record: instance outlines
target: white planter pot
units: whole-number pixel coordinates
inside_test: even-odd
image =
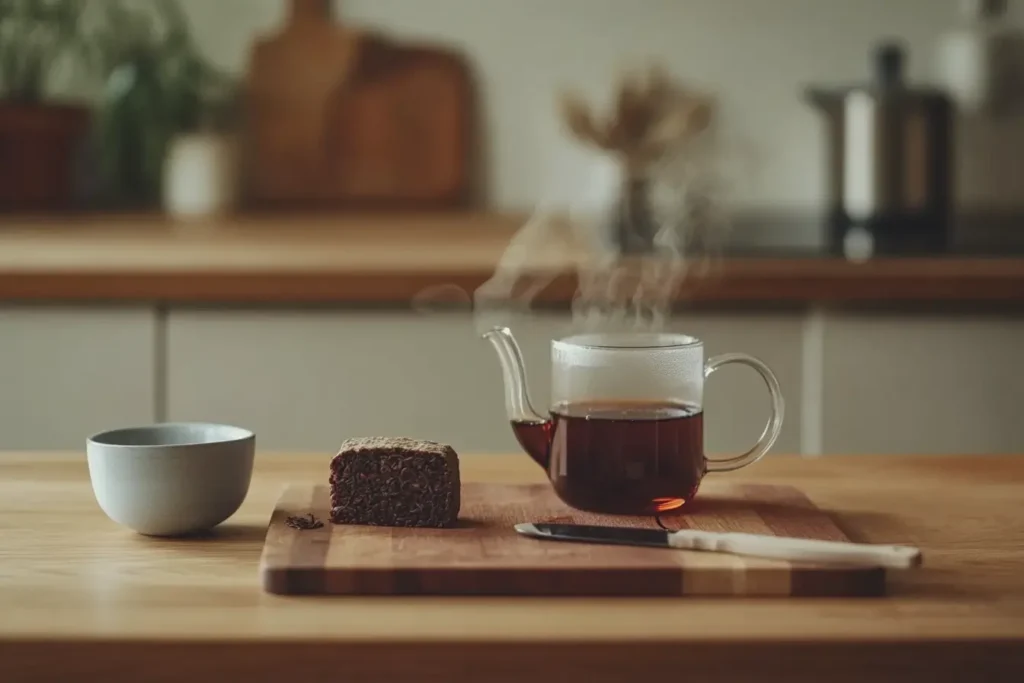
[[[237,150],[233,137],[209,134],[180,135],[170,143],[165,163],[163,195],[165,211],[172,216],[180,218],[198,218],[218,215],[231,212],[235,208],[238,194],[238,175]]]

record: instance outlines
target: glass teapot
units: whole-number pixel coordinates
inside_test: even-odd
[[[615,514],[659,514],[682,507],[695,497],[705,473],[736,470],[759,460],[777,440],[783,422],[784,404],[778,381],[769,367],[750,355],[734,353],[704,359],[704,342],[686,335],[663,333],[600,333],[576,335],[551,342],[552,394],[548,416],[540,414],[530,405],[524,361],[517,342],[508,327],[496,327],[483,334],[497,352],[502,369],[508,417],[520,445],[545,470],[559,498],[576,509]],[[721,366],[734,362],[754,369],[765,380],[771,399],[771,413],[759,441],[747,452],[728,459],[707,459],[703,442],[703,391],[705,379]]]

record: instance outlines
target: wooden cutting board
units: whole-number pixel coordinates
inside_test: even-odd
[[[513,525],[520,522],[557,521],[657,528],[656,519],[593,515],[572,510],[558,500],[547,485],[464,484],[459,526],[451,529],[418,529],[331,525],[328,486],[290,485],[284,492],[271,517],[261,562],[263,584],[266,591],[281,594],[353,595],[419,594],[450,595],[764,596],[872,596],[884,593],[885,574],[883,569],[828,565],[808,565],[715,553],[547,541],[524,537],[514,532]],[[792,487],[707,482],[688,513],[661,517],[666,527],[744,532],[841,541],[849,540],[826,513],[814,506],[802,493]],[[325,523],[320,529],[296,530],[285,524],[288,517],[311,513]]]
[[[244,147],[247,201],[258,208],[317,208],[450,209],[462,207],[470,198],[470,151],[472,140],[472,86],[467,63],[458,52],[434,46],[400,43],[381,34],[344,25],[331,17],[330,0],[290,0],[289,18],[280,32],[257,40],[250,54],[246,83],[246,143]]]

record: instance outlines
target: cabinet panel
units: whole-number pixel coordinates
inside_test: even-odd
[[[955,453],[1017,452],[1024,448],[1024,423],[1019,414],[1024,401],[1024,320],[1012,317],[961,315],[831,315],[826,317],[824,356],[824,440],[826,452]]]
[[[406,435],[448,442],[465,451],[513,451],[517,449],[505,416],[498,364],[489,344],[476,335],[468,317],[460,315],[331,311],[202,311],[172,311],[168,326],[168,408],[170,418],[224,421],[254,429],[260,449],[334,451],[344,438],[363,435]],[[519,328],[521,345],[531,364],[540,371],[544,345],[538,339],[557,334],[558,319],[541,317]],[[539,371],[531,377],[537,397],[547,394],[548,375]]]
[[[36,307],[1,307],[0,312],[0,449],[63,449],[82,450],[86,437],[98,431],[119,426],[152,422],[156,416],[155,361],[157,324],[154,312],[147,309]]]
[[[670,329],[701,338],[705,344],[705,353],[708,357],[724,353],[743,352],[759,358],[771,368],[779,380],[785,402],[785,416],[782,433],[772,452],[798,453],[800,449],[802,394],[803,315],[799,314],[762,314],[723,313],[679,316],[672,322]],[[749,368],[730,364],[715,372],[707,381],[704,399],[705,421],[705,446],[709,457],[731,456],[749,449],[760,436],[770,411],[769,393],[759,375]]]
[[[506,452],[519,450],[505,419],[499,367],[490,345],[475,335],[469,316],[454,313],[422,316],[407,312],[243,310],[178,310],[171,313],[168,325],[169,418],[227,421],[256,430],[260,448],[332,452],[345,437],[375,434],[403,434],[449,442],[464,452]],[[674,327],[706,338],[711,351],[744,350],[764,357],[779,373],[793,407],[779,449],[795,450],[799,442],[799,318],[729,316],[701,317],[672,322]],[[759,434],[767,412],[767,393],[754,373],[744,369],[717,372],[706,394],[709,451],[734,452],[750,446]],[[513,326],[530,368],[531,393],[539,409],[546,405],[550,384],[549,341],[571,330],[563,315],[534,315]]]

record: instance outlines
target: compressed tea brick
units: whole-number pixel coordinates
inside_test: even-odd
[[[428,441],[405,438],[371,437],[345,440],[330,466],[331,519],[334,524],[357,524],[406,527],[445,527],[456,523],[460,506],[460,481],[458,456],[450,446]]]
[[[331,522],[338,524],[359,524],[412,527],[444,527],[454,524],[458,516],[460,504],[460,484],[458,456],[450,446],[428,441],[403,438],[371,437],[346,440],[331,463],[330,483],[331,495]]]

